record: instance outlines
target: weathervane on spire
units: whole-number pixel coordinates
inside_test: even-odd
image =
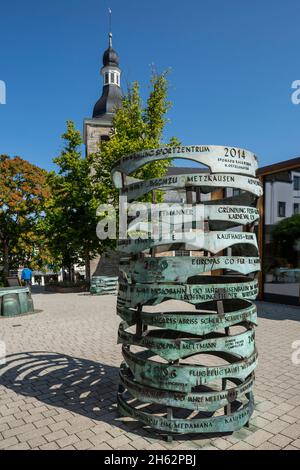
[[[108,8],[109,18],[109,47],[112,47],[112,12],[111,8]]]

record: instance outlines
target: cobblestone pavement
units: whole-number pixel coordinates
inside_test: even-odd
[[[116,334],[119,320],[115,313],[116,297],[110,296],[99,297],[86,294],[59,294],[41,293],[34,295],[35,308],[44,311],[25,317],[0,319],[0,340],[5,341],[7,350],[7,362],[0,370],[0,449],[170,449],[300,449],[300,367],[293,364],[291,358],[293,352],[292,343],[300,339],[300,308],[267,303],[258,303],[260,320],[257,330],[257,339],[260,356],[255,389],[256,409],[249,428],[245,428],[233,434],[220,437],[194,436],[176,438],[172,443],[168,443],[159,436],[129,419],[120,421],[115,404],[118,382],[118,367],[121,361],[120,347],[116,343]]]

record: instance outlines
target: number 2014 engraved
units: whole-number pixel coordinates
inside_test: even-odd
[[[225,156],[228,157],[232,157],[245,158],[245,151],[240,149],[232,148],[226,148],[226,147],[224,148],[225,152]]]

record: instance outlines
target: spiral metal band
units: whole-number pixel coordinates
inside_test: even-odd
[[[128,283],[138,283],[175,282],[186,283],[189,278],[196,275],[208,273],[215,270],[228,269],[245,275],[254,272],[260,271],[260,261],[259,257],[224,256],[206,257],[183,256],[181,257],[149,257],[128,262],[124,262],[120,266],[120,270]]]
[[[231,148],[220,146],[215,146],[196,145],[192,146],[168,147],[141,151],[124,157],[113,167],[112,175],[115,186],[119,188],[123,186],[121,174],[128,175],[149,163],[160,160],[164,160],[172,158],[178,158],[197,162],[209,167],[212,173],[223,173],[229,172],[234,174],[238,174],[250,176],[254,176],[258,165],[256,156],[250,151],[238,148]]]
[[[177,363],[163,363],[150,359],[156,355],[151,351],[146,350],[136,353],[132,352],[128,347],[123,346],[122,353],[125,360],[137,381],[142,384],[149,385],[155,388],[161,388],[165,390],[186,391],[190,392],[192,387],[196,387],[209,384],[219,379],[237,379],[244,380],[252,373],[256,366],[258,355],[256,349],[250,358],[242,359],[230,353],[212,352],[214,356],[229,362],[225,364],[212,366],[206,366],[199,364]]]
[[[252,394],[250,400],[243,407],[229,415],[218,416],[209,418],[191,419],[170,419],[161,416],[148,413],[139,409],[135,408],[130,404],[120,395],[118,395],[118,403],[120,412],[125,416],[130,416],[138,420],[144,424],[150,426],[155,429],[166,432],[183,434],[194,433],[221,433],[234,432],[247,424],[253,412],[253,401]]]
[[[227,328],[231,326],[248,324],[253,325],[257,325],[257,317],[256,306],[247,301],[248,307],[236,310],[226,312],[220,316],[216,311],[212,313],[187,312],[182,311],[174,312],[148,312],[144,311],[140,312],[136,309],[130,309],[118,304],[117,309],[118,315],[127,323],[131,325],[136,324],[139,318],[145,325],[176,331],[194,334],[200,336],[209,334],[221,329]]]
[[[222,276],[214,278],[207,276],[203,276],[203,280],[200,276],[196,278],[199,280],[199,284],[183,284],[178,285],[166,284],[136,284],[130,285],[121,282],[119,288],[119,300],[124,302],[127,307],[134,307],[142,303],[145,305],[156,305],[166,300],[172,299],[184,301],[193,304],[197,304],[218,299],[255,299],[258,292],[258,283],[256,279],[252,280],[248,280],[244,278],[235,278],[236,282],[231,282],[233,278]],[[209,284],[204,284],[208,280],[215,280],[215,283]],[[200,284],[201,280],[203,284]]]
[[[192,392],[188,393],[182,392],[160,390],[149,386],[142,385],[135,381],[129,368],[123,363],[120,370],[120,379],[123,385],[130,393],[134,397],[145,403],[154,403],[167,406],[182,407],[186,409],[201,411],[215,411],[220,408],[232,403],[251,391],[254,381],[254,375],[252,374],[244,381],[236,379],[231,379],[235,386],[227,390],[223,390],[203,393],[197,392]]]
[[[206,233],[202,231],[197,231],[193,232],[187,232],[181,233],[176,232],[167,238],[161,239],[150,239],[148,233],[138,234],[135,240],[131,234],[132,238],[118,241],[118,250],[125,253],[134,254],[142,252],[151,248],[158,247],[157,252],[162,252],[174,250],[174,246],[180,244],[189,246],[189,250],[203,250],[211,252],[215,254],[236,244],[251,245],[258,251],[258,247],[255,233],[238,232],[214,231]]]
[[[139,337],[125,330],[130,326],[126,322],[122,322],[119,327],[118,336],[118,342],[127,345],[135,345],[147,348],[164,359],[170,361],[174,361],[191,356],[196,354],[216,351],[219,352],[228,352],[243,357],[250,357],[254,352],[254,330],[251,328],[243,333],[231,336],[216,334],[209,335],[209,338],[198,338],[194,335],[190,334],[189,336],[186,334],[181,337],[172,330],[168,335],[166,331],[159,331],[155,330],[146,335]]]
[[[175,175],[145,180],[137,180],[133,183],[123,186],[122,191],[122,195],[126,195],[129,202],[137,199],[154,190],[160,189],[165,191],[170,190],[178,190],[190,187],[200,188],[201,191],[206,194],[215,191],[216,189],[227,188],[239,189],[243,191],[246,191],[258,197],[262,196],[263,192],[261,182],[256,178],[240,175],[234,175],[223,173],[214,174],[204,173],[199,173],[197,174],[189,174]]]

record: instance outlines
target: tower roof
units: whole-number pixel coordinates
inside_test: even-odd
[[[94,106],[93,114],[93,118],[101,118],[105,116],[107,118],[112,119],[115,109],[121,106],[122,102],[122,91],[120,87],[120,80],[119,57],[118,55],[112,46],[112,34],[110,31],[109,36],[109,46],[103,55],[103,67],[101,71],[104,78],[104,82],[102,94],[101,96]]]
[[[110,31],[109,36],[109,45],[108,49],[104,52],[103,57],[103,66],[114,66],[118,67],[119,65],[119,57],[115,50],[113,49],[112,44],[112,34]]]
[[[121,106],[122,100],[122,92],[120,88],[116,86],[107,85],[103,87],[103,92],[101,97],[96,103],[94,107],[93,114],[93,118],[98,118],[104,115],[113,115],[117,107]]]

